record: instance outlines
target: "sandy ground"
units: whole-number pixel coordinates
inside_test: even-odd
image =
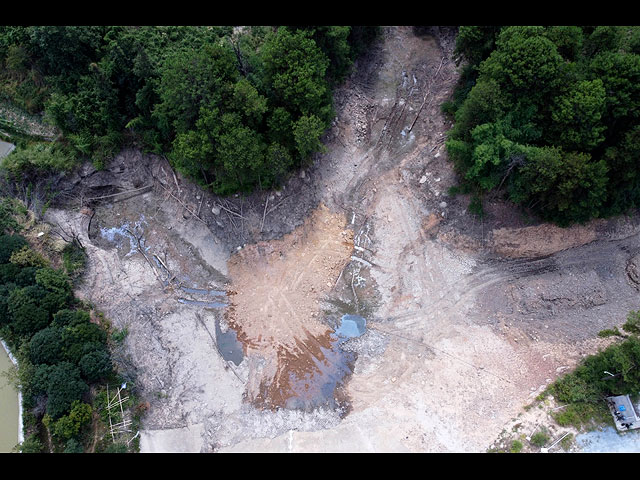
[[[603,345],[596,332],[624,322],[627,311],[638,306],[635,259],[639,250],[637,220],[624,218],[561,230],[547,225],[526,225],[510,207],[493,200],[482,222],[466,212],[468,198],[446,194],[456,180],[443,145],[450,123],[440,114],[440,105],[452,92],[459,74],[451,56],[454,39],[449,30],[436,27],[417,37],[410,27],[385,28],[384,38],[336,95],[337,118],[325,140],[329,149],[311,167],[291,178],[282,190],[220,200],[173,174],[165,160],[126,150],[102,172],[80,171],[67,207],[48,210],[48,221],[79,232],[88,248],[90,264],[79,294],[96,305],[117,326],[129,332],[116,358],[150,406],[141,433],[142,452],[482,452],[505,441],[514,428],[528,435],[550,420],[551,405],[525,410],[552,380]],[[336,347],[333,330],[344,313],[361,315],[367,320],[365,333]],[[227,308],[207,308],[201,295],[186,296],[182,287],[228,291]],[[244,347],[241,363],[230,362],[220,348],[223,333],[235,332]],[[125,190],[135,194],[94,199]],[[91,209],[70,208],[87,203]]]

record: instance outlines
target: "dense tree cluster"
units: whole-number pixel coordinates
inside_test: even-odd
[[[456,45],[457,60],[465,62],[461,82],[453,99],[444,106],[444,110],[455,116],[455,124],[449,135],[447,148],[466,189],[479,197],[490,191],[498,191],[517,204],[546,220],[564,225],[627,212],[640,205],[640,94],[640,28],[616,26],[480,27],[460,27]]]
[[[333,119],[332,88],[347,76],[355,59],[377,35],[376,27],[327,26],[249,27],[245,28],[180,26],[158,27],[65,26],[23,27],[0,27],[0,96],[32,112],[45,111],[47,118],[63,131],[65,144],[78,154],[90,157],[98,164],[115,154],[125,140],[138,140],[149,150],[166,154],[177,169],[220,194],[276,185],[293,169],[307,162],[314,153],[322,150],[321,137]],[[51,152],[34,151],[10,161],[16,171],[37,165],[67,167],[67,151],[55,150]],[[48,154],[57,154],[56,158],[45,162],[31,159]]]
[[[16,220],[15,201],[0,199],[0,244],[0,336],[17,356],[19,363],[19,381],[23,395],[24,408],[41,419],[57,439],[64,444],[71,439],[78,443],[78,434],[91,417],[92,407],[87,395],[91,385],[113,378],[114,370],[107,341],[107,332],[103,327],[91,321],[90,315],[73,296],[71,280],[65,270],[52,268],[48,259],[32,249],[20,232],[20,222]],[[38,443],[31,441],[24,447],[28,450]]]

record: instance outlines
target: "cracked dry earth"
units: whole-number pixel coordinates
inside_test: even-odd
[[[451,56],[455,38],[448,29],[434,27],[417,36],[410,27],[388,27],[380,43],[336,95],[337,118],[325,141],[329,149],[312,166],[290,180],[281,192],[255,194],[240,210],[173,175],[164,160],[125,151],[100,175],[117,177],[118,172],[129,171],[126,181],[108,180],[123,190],[135,190],[152,181],[150,189],[129,198],[92,204],[92,209],[49,209],[47,221],[80,232],[89,254],[88,272],[78,291],[118,327],[129,331],[116,359],[129,373],[149,407],[141,437],[142,452],[485,452],[515,419],[531,431],[547,418],[523,410],[555,377],[607,342],[596,337],[599,330],[622,324],[629,309],[637,308],[637,219],[623,218],[562,230],[546,225],[526,226],[501,202],[492,202],[482,224],[466,212],[468,198],[447,196],[456,178],[446,157],[443,139],[450,124],[440,113],[440,104],[450,97],[459,74]],[[346,340],[337,337],[337,327],[345,313],[366,319],[365,331]],[[202,292],[228,292],[219,303]]]

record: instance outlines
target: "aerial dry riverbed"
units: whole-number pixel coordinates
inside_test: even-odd
[[[385,28],[380,44],[359,62],[357,71],[336,94],[337,119],[324,140],[328,148],[309,168],[295,174],[280,190],[219,199],[174,173],[166,160],[134,150],[125,150],[100,172],[87,165],[61,187],[68,202],[46,211],[50,228],[76,232],[88,250],[88,269],[77,293],[128,334],[114,356],[148,406],[140,434],[142,452],[484,452],[516,421],[530,433],[547,420],[540,410],[525,413],[525,408],[554,379],[604,344],[596,332],[624,323],[627,312],[637,307],[638,291],[630,276],[638,251],[638,224],[635,218],[619,218],[564,230],[546,225],[525,225],[508,205],[492,201],[482,222],[467,212],[468,197],[447,195],[456,180],[443,145],[450,122],[442,116],[439,105],[451,95],[459,74],[451,56],[455,37],[449,29],[434,27],[417,36],[410,27]]]

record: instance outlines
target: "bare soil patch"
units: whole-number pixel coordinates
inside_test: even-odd
[[[249,356],[259,356],[263,362],[261,368],[250,370],[247,395],[249,399],[259,405],[273,408],[286,406],[297,399],[313,404],[314,396],[320,401],[325,400],[320,389],[330,376],[339,374],[333,367],[336,359],[330,358],[333,348],[330,328],[322,319],[321,300],[333,287],[350,258],[353,247],[353,232],[346,229],[344,216],[333,214],[324,206],[320,206],[303,225],[281,239],[249,245],[231,257],[228,264],[231,281],[231,306],[227,313],[227,321],[237,332]],[[302,392],[295,384],[302,382]]]

